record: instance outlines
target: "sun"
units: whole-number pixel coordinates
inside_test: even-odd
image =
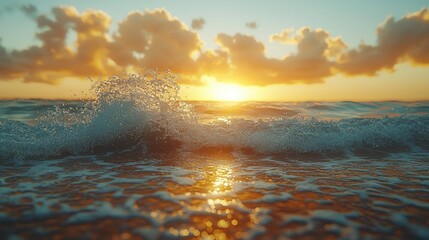
[[[214,88],[213,89],[214,99],[220,101],[244,101],[245,99],[245,92],[243,88],[238,85],[232,84],[219,84],[219,83],[212,87]]]

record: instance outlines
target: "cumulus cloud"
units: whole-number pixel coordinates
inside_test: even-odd
[[[223,51],[227,53],[229,63],[230,63],[228,74],[229,76],[225,78],[226,80],[238,82],[243,84],[260,85],[261,82],[270,81],[270,80],[266,78],[269,74],[266,72],[269,70],[270,60],[264,56],[265,47],[262,43],[257,41],[254,37],[241,34],[236,34],[232,36],[225,34],[219,34],[216,39],[217,43],[222,47]]]
[[[258,26],[256,22],[252,21],[254,22],[248,22],[244,25],[247,27],[251,29],[257,29]]]
[[[169,69],[180,74],[191,75],[199,71],[192,55],[200,50],[201,42],[197,34],[191,31],[180,21],[172,17],[166,10],[158,9],[153,11],[137,12],[130,13],[127,18],[120,22],[117,32],[111,37],[107,34],[111,24],[111,18],[105,13],[101,11],[89,10],[80,13],[73,7],[57,7],[52,9],[52,16],[40,15],[35,19],[40,30],[35,36],[41,41],[41,46],[33,46],[23,50],[14,50],[10,52],[0,47],[0,79],[22,78],[26,82],[40,82],[54,84],[65,77],[83,77],[108,74],[130,66],[144,66],[162,71]],[[67,46],[66,41],[67,36],[71,31],[75,31],[77,38],[72,46]]]
[[[74,7],[57,7],[52,9],[52,17],[45,15],[39,15],[35,19],[40,31],[36,33],[36,38],[42,43],[38,46],[32,46],[23,50],[0,51],[0,75],[1,79],[19,78],[26,82],[40,82],[54,84],[65,77],[84,77],[95,74],[102,74],[109,73],[112,67],[108,60],[108,52],[106,51],[109,41],[107,34],[111,21],[108,15],[100,11],[86,11],[80,14]],[[66,46],[66,39],[67,35],[71,30],[76,32],[77,38],[74,44],[74,49],[70,46]]]
[[[230,70],[230,65],[229,56],[228,52],[221,50],[208,50],[201,53],[197,60],[198,69],[199,69],[198,75],[227,76]]]
[[[230,75],[229,79],[233,79],[243,84],[265,86],[263,85],[286,83],[296,83],[300,82],[307,83],[313,83],[320,82],[326,77],[332,75],[332,68],[334,64],[329,59],[330,50],[334,44],[330,45],[330,42],[337,42],[326,31],[320,30],[312,30],[308,28],[303,28],[297,31],[295,38],[298,50],[297,53],[284,57],[283,59],[269,58],[265,55],[265,47],[262,42],[257,41],[254,37],[240,34],[232,36],[224,34],[218,34],[217,41],[228,54],[230,58],[231,66]]]
[[[305,82],[310,83],[317,82],[321,82],[323,78],[332,75],[332,63],[328,58],[328,54],[330,47],[328,43],[332,38],[328,32],[319,29],[315,30],[312,30],[308,28],[302,28],[297,33],[295,38],[297,42],[297,53],[290,56],[287,56],[281,60],[279,69],[278,70],[280,79],[287,79],[291,82]]]
[[[288,44],[296,44],[296,43],[295,39],[290,35],[292,35],[294,30],[291,28],[287,29],[282,30],[280,33],[270,35],[269,39],[270,39],[271,42],[278,42]]]
[[[350,75],[374,75],[384,69],[391,70],[400,62],[407,61],[421,65],[429,64],[429,10],[425,9],[408,15],[398,20],[389,18],[377,28],[377,41],[375,45],[361,44],[357,49],[350,49],[339,36],[332,36],[328,31],[321,29],[313,29],[306,27],[296,30],[286,28],[275,34],[269,36],[269,40],[296,46],[296,51],[281,58],[270,58],[265,54],[266,46],[253,36],[238,33],[233,35],[220,33],[216,36],[217,49],[202,50],[203,43],[198,34],[180,20],[174,17],[166,9],[160,9],[132,12],[119,23],[116,32],[110,33],[112,22],[110,16],[101,11],[91,10],[80,12],[73,7],[54,7],[49,15],[39,14],[36,8],[31,5],[21,6],[21,11],[32,17],[38,26],[36,37],[40,43],[21,50],[7,49],[0,44],[0,80],[10,80],[19,79],[26,82],[38,82],[54,84],[64,78],[74,77],[81,79],[96,75],[106,75],[125,70],[131,66],[141,66],[161,70],[170,70],[182,76],[182,83],[195,84],[202,84],[201,77],[205,75],[215,76],[219,81],[232,81],[240,84],[261,86],[273,84],[308,83],[320,83],[329,77],[339,73]],[[191,25],[194,30],[204,26],[204,19],[195,19]],[[76,37],[70,45],[71,36]]]
[[[202,43],[198,35],[188,29],[186,25],[179,20],[174,18],[164,9],[158,9],[153,11],[137,12],[130,13],[126,19],[122,21],[119,25],[118,33],[114,35],[110,50],[113,61],[126,65],[136,64],[160,70],[165,70],[169,69],[175,72],[187,75],[196,72],[196,66],[192,55],[195,54],[200,50]],[[142,56],[137,58],[135,53],[140,56]]]
[[[205,21],[203,18],[196,18],[198,19],[193,19],[191,25],[191,27],[195,30],[201,30],[204,26],[206,22]]]
[[[429,64],[429,9],[425,8],[415,13],[410,14],[405,17],[398,20],[390,17],[381,25],[377,28],[377,42],[375,46],[365,44],[361,44],[357,49],[352,49],[341,57],[338,69],[348,75],[357,75],[361,74],[370,75],[374,75],[379,71],[383,69],[393,70],[396,64],[407,60],[417,64]]]

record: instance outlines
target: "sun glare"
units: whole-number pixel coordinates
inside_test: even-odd
[[[216,86],[213,86],[213,90],[214,98],[215,100],[224,101],[241,101],[245,100],[245,93],[243,88],[237,85],[231,84],[216,84]]]

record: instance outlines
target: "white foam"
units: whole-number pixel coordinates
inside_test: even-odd
[[[315,181],[314,180],[313,178],[310,178],[306,180],[307,181],[297,183],[296,186],[296,190],[302,192],[308,191],[315,192],[319,192],[319,187],[311,182]]]
[[[287,193],[281,193],[279,194],[266,194],[262,197],[258,199],[253,200],[252,202],[256,202],[259,203],[264,202],[271,203],[275,203],[289,200],[290,199],[294,197],[291,194]]]

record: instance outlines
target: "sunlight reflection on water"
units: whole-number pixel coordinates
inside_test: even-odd
[[[209,193],[215,194],[219,194],[231,191],[232,189],[232,182],[233,184],[232,176],[233,172],[231,168],[229,166],[225,165],[221,165],[217,166],[212,166],[208,173],[208,174],[212,176],[208,179],[212,181],[212,188]]]

